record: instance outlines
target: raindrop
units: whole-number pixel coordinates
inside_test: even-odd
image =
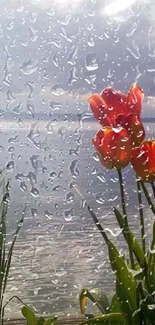
[[[51,220],[52,218],[52,213],[47,210],[45,212],[45,217],[46,217]]]
[[[36,196],[37,198],[39,194],[39,190],[35,187],[32,187],[31,191],[30,192],[32,196],[36,198]]]
[[[19,104],[14,107],[12,111],[14,112],[12,113],[19,115],[23,107],[22,103],[20,102]]]
[[[52,191],[59,191],[60,189],[60,185],[56,185],[56,186],[52,188]]]
[[[62,139],[64,137],[66,132],[66,128],[64,127],[62,127],[58,129],[58,133],[61,137]]]
[[[33,217],[37,217],[38,213],[37,209],[35,208],[31,208],[31,212]]]
[[[78,80],[77,71],[77,70],[74,66],[73,69],[72,67],[69,73],[69,76],[67,81],[68,85],[74,85],[72,84]]]
[[[68,210],[65,210],[64,213],[64,219],[67,221],[71,221],[73,219],[74,213],[74,209],[72,208]]]
[[[64,171],[59,171],[58,176],[58,178],[62,178],[63,172]]]
[[[52,123],[53,125],[52,121],[49,121],[46,126],[47,133],[49,134],[53,134],[54,132],[53,127]]]
[[[92,156],[92,157],[95,161],[99,161],[99,157],[97,152],[94,152]]]
[[[74,194],[72,192],[68,192],[66,195],[66,199],[67,203],[69,203],[73,202],[74,198]]]
[[[91,35],[88,35],[87,42],[90,47],[94,47],[95,45],[95,43],[93,35],[89,34]]]
[[[35,174],[33,172],[29,172],[27,176],[26,176],[30,182],[30,183],[32,186],[32,187],[37,183],[37,179]]]
[[[99,68],[96,55],[95,53],[88,53],[85,58],[85,64],[87,71],[94,71],[98,69]]]
[[[59,66],[59,57],[57,55],[53,55],[53,56],[52,60],[54,65],[57,67]]]
[[[71,189],[75,189],[76,186],[77,188],[77,182],[73,181],[69,184],[69,188]]]
[[[35,72],[37,71],[38,67],[38,62],[35,58],[35,60],[30,59],[29,61],[25,62],[21,65],[20,70],[26,75],[30,75]]]
[[[79,171],[77,166],[78,162],[77,160],[73,160],[71,163],[69,168],[71,173],[74,178],[75,178],[79,175]]]
[[[19,135],[17,135],[8,139],[8,143],[15,143],[19,141]]]
[[[54,179],[57,175],[58,174],[54,171],[50,173],[50,177]]]
[[[6,169],[9,171],[13,171],[14,167],[14,161],[9,161],[6,166]]]
[[[98,193],[96,196],[96,202],[100,204],[104,204],[105,200],[104,198],[104,194],[102,193]]]
[[[57,271],[56,270],[56,275],[57,277],[61,277],[65,275],[67,272],[66,271],[62,269],[63,270]]]
[[[104,174],[101,172],[100,171],[97,175],[97,177],[101,182],[105,183],[106,181]]]
[[[52,95],[59,96],[63,95],[65,91],[64,90],[60,85],[57,84],[55,85],[51,88],[51,91]]]
[[[25,182],[23,181],[21,181],[20,185],[20,189],[24,192],[28,191],[27,190],[27,186]]]
[[[14,152],[14,147],[12,146],[8,148],[8,152],[10,153]]]

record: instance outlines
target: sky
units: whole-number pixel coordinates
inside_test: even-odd
[[[143,110],[143,117],[155,117],[155,0],[149,0],[53,0],[12,0],[8,1],[0,0],[1,9],[0,14],[0,96],[1,105],[0,117],[4,119],[6,114],[13,114],[17,119],[25,114],[34,116],[38,114],[46,114],[50,117],[56,111],[65,114],[84,112],[89,112],[89,107],[87,103],[87,97],[94,92],[99,92],[104,88],[108,86],[127,92],[132,82],[137,82],[144,91],[145,95]]]

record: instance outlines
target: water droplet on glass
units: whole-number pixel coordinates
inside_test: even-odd
[[[27,186],[25,182],[23,181],[21,181],[20,185],[20,189],[24,192],[28,191],[27,190]]]
[[[14,161],[9,161],[6,166],[6,168],[8,171],[12,171],[14,168]]]
[[[57,175],[58,174],[54,171],[50,173],[50,177],[54,179]]]
[[[10,153],[14,152],[14,147],[12,146],[8,148],[8,152]]]
[[[94,47],[95,45],[95,43],[93,35],[89,34],[87,38],[87,42],[90,47]]]
[[[98,69],[99,68],[98,63],[98,61],[95,53],[88,53],[85,58],[85,64],[87,71],[94,71]]]
[[[94,152],[92,156],[92,157],[95,161],[99,161],[99,157],[97,152]]]
[[[73,219],[74,213],[74,209],[72,208],[68,210],[65,210],[64,213],[64,219],[67,221],[71,221]]]
[[[68,192],[66,195],[66,199],[67,203],[69,203],[73,202],[74,198],[74,194],[72,192]]]
[[[72,175],[72,176],[76,178],[79,174],[78,165],[77,167],[78,161],[77,160],[73,160],[71,163],[69,169],[70,167],[70,171]]]
[[[59,57],[57,55],[53,55],[53,59],[52,60],[54,65],[57,67],[59,66]]]
[[[32,187],[31,191],[30,192],[32,196],[36,198],[36,196],[37,198],[39,194],[39,190],[35,187]]]
[[[46,215],[44,216],[51,220],[52,218],[52,212],[49,212],[47,209],[44,214]]]
[[[97,175],[97,177],[101,182],[105,183],[106,181],[106,179],[103,173],[101,172],[100,171]]]
[[[19,141],[19,135],[17,135],[8,139],[8,143],[15,143]]]
[[[51,93],[55,96],[60,96],[64,94],[64,89],[59,85],[58,84],[54,85],[51,89]]]
[[[52,188],[52,191],[59,191],[60,189],[60,185],[56,185],[56,186]]]
[[[34,60],[31,59],[25,62],[20,66],[20,70],[26,75],[30,75],[35,72],[37,71],[38,67],[38,62],[35,58]]]
[[[33,217],[37,217],[38,213],[37,209],[35,208],[31,208],[31,212]]]

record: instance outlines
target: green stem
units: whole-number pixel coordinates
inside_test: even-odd
[[[153,204],[148,191],[143,181],[140,181],[143,191],[145,195],[147,201],[149,205],[149,206],[151,209],[154,215],[155,215],[155,208]]]
[[[142,246],[144,254],[144,256],[146,251],[145,238],[145,233],[144,218],[143,211],[142,202],[141,191],[140,180],[139,182],[138,177],[136,181],[137,185],[137,190],[138,196],[139,208],[140,222],[141,234]]]
[[[122,209],[125,225],[128,229],[128,224],[126,208],[125,197],[124,189],[124,185],[122,176],[121,169],[118,169],[118,173],[120,188],[121,199]],[[134,261],[133,254],[132,250],[130,246],[130,238],[128,238],[128,233],[127,236],[127,240],[129,251],[130,260],[132,269],[134,269]]]
[[[124,189],[124,185],[121,171],[122,170],[118,169],[119,182],[120,186],[121,200],[123,214],[124,220],[126,227],[128,227],[127,213],[126,211],[125,196]]]
[[[151,186],[153,191],[154,199],[155,197],[155,186],[154,182],[151,182]]]

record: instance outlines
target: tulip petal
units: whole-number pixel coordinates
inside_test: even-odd
[[[112,122],[113,126],[117,126],[116,124],[116,120],[119,115],[126,115],[127,113],[127,95],[122,92],[121,92],[109,87],[104,89],[103,90],[100,95],[106,104],[105,109],[105,111],[107,115]]]
[[[105,127],[97,132],[96,136],[92,141],[99,155],[99,157],[102,163],[105,167],[110,169],[115,168],[119,169],[124,167],[129,163],[131,155],[131,141],[127,131],[121,127],[117,128]]]
[[[133,146],[136,147],[140,145],[144,139],[145,137],[145,132],[143,124],[140,118],[140,117],[135,114],[129,114],[128,116],[124,117],[124,119],[122,121],[122,127],[124,127],[128,132],[130,136],[132,143]]]
[[[155,140],[147,140],[149,141],[144,141],[139,147],[133,148],[132,153],[131,162],[136,173],[138,177],[139,177],[144,181],[149,181],[147,182],[154,181],[155,181]]]
[[[92,111],[94,115],[94,116],[99,123],[103,126],[110,126],[111,124],[111,122],[109,118],[106,113],[105,108],[107,108],[107,106],[103,98],[97,93],[94,93],[90,98],[89,96],[88,101],[90,105]]]
[[[141,88],[136,84],[132,84],[129,90],[127,98],[128,110],[128,114],[133,113],[139,116],[140,118],[142,103],[144,96],[144,94]]]

